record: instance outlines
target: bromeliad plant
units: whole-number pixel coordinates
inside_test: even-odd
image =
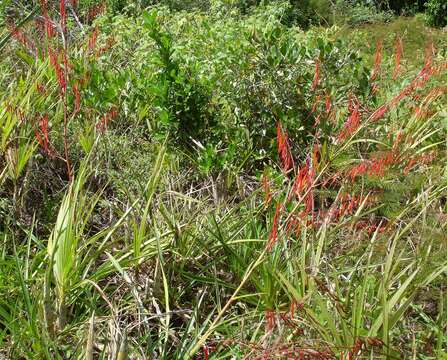
[[[62,330],[65,326],[67,318],[67,307],[66,303],[68,294],[70,290],[76,283],[80,281],[80,274],[79,263],[81,259],[79,255],[79,251],[85,227],[87,226],[90,215],[100,196],[95,196],[91,198],[85,193],[84,186],[89,174],[85,163],[77,173],[76,179],[70,186],[62,201],[53,230],[48,242],[48,249],[49,267],[53,270],[53,274],[56,288],[57,304],[58,328]]]
[[[86,13],[75,20],[75,2],[43,2],[37,28],[21,26],[3,49],[11,56],[0,63],[7,71],[2,74],[0,118],[0,222],[0,353],[10,358],[159,358],[190,359],[202,355],[204,359],[235,358],[291,358],[314,359],[399,358],[421,353],[440,358],[446,344],[443,287],[447,269],[445,254],[445,118],[444,60],[429,48],[423,68],[408,77],[406,43],[393,37],[396,48],[390,56],[386,38],[372,57],[341,40],[335,42],[337,28],[303,31],[284,25],[284,3],[262,6],[245,15],[230,7],[214,6],[210,13],[177,13],[160,6],[134,18],[123,15],[101,17],[92,24]],[[20,80],[13,74],[16,69],[27,75]],[[15,211],[9,211],[9,197],[14,198]],[[34,41],[37,33],[44,41]]]
[[[443,75],[445,64],[435,64],[431,57],[427,57],[425,65],[406,86],[374,110],[362,109],[358,98],[350,99],[348,119],[333,138],[333,143],[324,147],[315,142],[305,160],[300,163],[295,157],[285,127],[278,122],[277,140],[281,182],[263,179],[264,205],[270,208],[270,233],[263,249],[257,248],[255,259],[244,264],[245,272],[239,275],[240,283],[206,332],[191,349],[190,355],[197,351],[213,333],[224,327],[222,320],[226,311],[239,299],[259,296],[258,306],[265,310],[266,332],[256,345],[239,338],[232,341],[252,355],[321,358],[355,358],[368,354],[388,357],[399,356],[402,339],[394,335],[402,333],[395,328],[408,326],[406,316],[421,290],[440,280],[446,274],[447,264],[444,259],[434,267],[430,260],[435,248],[440,246],[418,229],[427,227],[426,222],[436,210],[436,203],[446,194],[447,186],[441,174],[432,173],[428,184],[411,189],[405,180],[409,173],[423,172],[426,165],[438,161],[441,168],[446,165],[443,158],[437,159],[436,155],[445,151],[445,143],[437,140],[436,114],[429,117],[418,110],[405,121],[400,117],[394,118],[395,112],[420,92],[426,94],[420,103],[426,110],[441,97],[442,90],[426,88],[431,78]],[[372,76],[376,80],[380,70],[381,56],[378,50]],[[388,188],[401,193],[406,199],[389,200]],[[365,158],[356,163],[348,158],[360,151]],[[235,251],[225,245],[226,256],[236,256]],[[410,240],[417,232],[419,239],[417,246]],[[254,294],[246,293],[245,287],[255,287]],[[397,125],[399,129],[394,135],[387,131]],[[393,209],[386,209],[380,202],[389,206],[393,202]],[[386,117],[390,125],[381,125]],[[339,248],[342,243],[353,248]],[[376,92],[380,91],[379,84],[375,84]]]

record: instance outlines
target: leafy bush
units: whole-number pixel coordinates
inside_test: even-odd
[[[309,358],[411,358],[415,353],[425,358],[441,358],[447,341],[444,289],[447,272],[445,245],[447,191],[445,53],[426,51],[413,33],[441,34],[409,19],[398,19],[408,27],[410,46],[392,31],[394,24],[366,26],[360,30],[313,27],[305,32],[290,22],[294,7],[288,2],[264,2],[213,0],[208,11],[175,11],[165,3],[140,14],[140,9],[84,19],[83,29],[53,6],[50,19],[23,24],[4,44],[0,67],[0,175],[0,356],[12,359],[80,359]],[[370,45],[372,28],[380,41],[376,49]],[[64,24],[68,27],[52,32],[52,24]],[[345,32],[355,32],[356,42],[351,42]]]
[[[432,26],[441,27],[447,25],[447,2],[443,0],[429,0],[426,4],[426,13],[427,23]]]

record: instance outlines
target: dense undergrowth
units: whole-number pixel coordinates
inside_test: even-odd
[[[290,19],[291,7],[286,1],[247,7],[216,1],[206,8],[183,12],[174,6],[153,5],[141,12],[139,5],[124,11],[68,2],[42,1],[20,20],[8,17],[2,29],[0,71],[0,356],[9,359],[222,359],[226,358],[269,359],[446,359],[446,236],[447,176],[446,39],[441,30],[427,28],[420,18],[401,18],[355,28],[351,26],[311,27],[305,31]]]

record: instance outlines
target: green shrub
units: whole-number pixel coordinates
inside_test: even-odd
[[[447,2],[444,0],[429,0],[426,4],[426,17],[428,25],[432,26],[441,27],[447,25]]]

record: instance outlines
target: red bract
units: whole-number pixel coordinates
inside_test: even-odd
[[[39,83],[37,85],[37,89],[40,94],[44,95],[46,92],[45,86],[43,84]]]
[[[354,355],[358,355],[360,351],[361,351],[364,346],[364,343],[362,339],[358,338],[355,342],[351,352]]]
[[[282,127],[280,122],[278,122],[277,127],[277,144],[278,154],[280,158],[283,171],[287,172],[292,168],[293,164],[293,160],[291,154],[290,148],[289,146],[287,133],[282,130]]]
[[[401,101],[405,98],[409,96],[417,89],[423,87],[433,74],[437,73],[437,68],[432,67],[432,61],[430,57],[428,57],[423,67],[409,85],[406,86],[402,91],[392,98],[390,102],[382,105],[371,114],[370,119],[371,121],[375,121],[381,119],[389,110],[397,105]]]
[[[65,0],[60,0],[59,4],[60,9],[61,25],[63,32],[65,32],[66,28],[66,11]]]
[[[413,157],[409,159],[405,168],[404,169],[404,174],[408,174],[410,170],[412,170],[416,165],[421,164],[419,165],[427,164],[432,162],[436,159],[436,155],[435,151],[430,153],[421,155]]]
[[[342,130],[338,136],[338,141],[342,141],[348,138],[353,135],[355,131],[359,128],[360,124],[360,115],[359,108],[360,106],[358,101],[355,101],[355,103],[352,111]]]
[[[98,29],[96,26],[89,38],[88,43],[88,49],[89,51],[93,51],[96,45],[98,34]]]
[[[357,176],[363,175],[368,169],[368,165],[367,161],[363,161],[363,162],[356,166],[350,169],[347,174],[349,178],[353,181],[355,180]]]
[[[101,118],[96,125],[96,128],[101,131],[103,132],[106,130],[107,130],[109,122],[114,119],[118,116],[118,111],[116,107],[112,107],[112,109],[104,115]]]
[[[310,188],[307,192],[307,194],[305,198],[305,215],[310,214],[308,213],[313,213],[314,205],[314,201],[313,190]],[[304,217],[304,214],[303,215]]]
[[[377,43],[373,71],[371,77],[371,81],[375,81],[377,78],[380,72],[380,70],[382,59],[382,42],[380,41]]]
[[[396,80],[400,72],[401,64],[401,59],[403,52],[403,43],[401,38],[399,36],[396,40],[395,49],[395,67],[393,73],[393,79]]]
[[[380,156],[371,160],[366,160],[362,161],[359,165],[353,167],[347,172],[347,176],[353,181],[354,181],[356,177],[362,175],[367,174],[371,176],[381,176],[385,175],[386,168],[396,163],[399,157],[399,154],[396,147],[394,150],[385,153],[381,156]]]
[[[344,216],[349,215],[353,215],[362,204],[370,205],[375,203],[375,199],[370,197],[366,197],[355,195],[342,195],[337,202],[333,204],[329,210],[326,215],[328,216],[330,221],[337,221]]]
[[[374,111],[370,118],[371,118],[371,121],[376,121],[382,118],[388,110],[389,108],[386,104],[379,107],[379,108]]]
[[[298,170],[298,174],[295,178],[293,188],[293,193],[297,195],[297,196],[301,196],[301,194],[306,187],[310,184],[308,183],[309,177],[309,166],[306,162],[306,164]]]
[[[315,172],[313,168],[310,163],[309,157],[306,161],[306,165],[301,168],[298,172],[298,175],[296,176],[292,190],[295,195],[303,201],[305,208],[300,212],[299,217],[302,221],[312,212],[312,219],[305,222],[307,226],[313,224],[314,218],[314,201],[313,188]]]
[[[54,27],[52,22],[48,14],[47,7],[47,2],[43,0],[40,1],[41,6],[41,10],[44,18],[44,24],[46,32],[47,38],[49,39],[53,38],[54,34]]]
[[[208,345],[203,345],[203,349],[204,359],[207,360],[209,359],[209,350],[207,346]]]
[[[106,52],[114,45],[116,41],[114,37],[112,36],[107,39],[106,42],[105,46],[104,46],[97,50],[96,55],[98,57],[105,53]]]
[[[65,72],[63,68],[60,66],[59,62],[59,58],[57,54],[50,48],[48,50],[49,53],[50,63],[53,67],[56,73],[56,75],[60,90],[62,94],[65,94],[66,88]]]
[[[397,156],[398,150],[398,146],[400,145],[402,138],[403,134],[402,131],[398,131],[398,132],[395,139],[393,143],[393,146],[392,151],[395,156]]]
[[[102,4],[99,4],[90,8],[88,11],[87,17],[88,21],[92,21],[99,15],[105,11],[106,5],[104,1]]]
[[[13,27],[11,31],[12,36],[18,41],[27,49],[35,55],[37,55],[37,49],[34,43],[26,37],[26,35],[20,31],[21,30],[14,25],[12,25]]]
[[[40,145],[44,150],[45,153],[50,154],[49,142],[48,125],[48,115],[43,115],[39,121],[38,130],[36,130],[35,134],[38,141]]]
[[[262,182],[265,196],[264,205],[265,206],[267,207],[270,204],[271,200],[270,186],[268,177],[266,173],[264,173],[262,177]]]
[[[273,330],[275,326],[275,314],[273,310],[267,310],[265,311],[266,325],[266,332],[269,332]]]
[[[301,311],[303,310],[304,306],[304,304],[299,302],[295,299],[293,299],[290,306],[290,318],[294,318],[296,310]]]
[[[45,27],[48,40],[49,39],[53,38],[55,33],[54,32],[54,27],[52,22],[47,15],[44,19],[45,25]]]

